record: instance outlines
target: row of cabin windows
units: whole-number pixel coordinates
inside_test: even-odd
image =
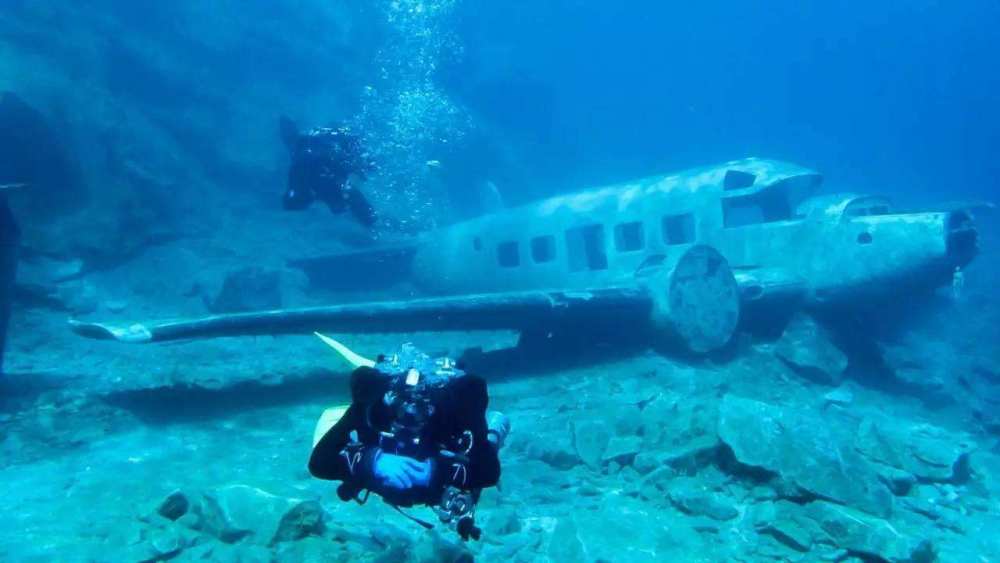
[[[565,236],[569,271],[602,270],[608,267],[605,242],[604,226],[599,223],[566,229]],[[688,244],[695,240],[695,227],[693,214],[685,214],[664,216],[661,223],[661,230],[664,243],[668,245]],[[642,250],[645,246],[644,223],[637,221],[617,224],[614,229],[614,237],[615,249],[619,252],[632,252]],[[538,265],[556,260],[556,240],[554,235],[542,235],[531,239],[529,245],[532,261]],[[497,245],[497,260],[500,267],[510,268],[520,266],[519,241],[505,241]],[[475,250],[481,250],[481,241],[477,237],[473,242]]]

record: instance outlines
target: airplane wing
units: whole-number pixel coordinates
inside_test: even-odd
[[[70,321],[71,329],[84,337],[133,343],[265,334],[296,334],[323,331],[346,333],[369,332],[381,333],[462,330],[522,330],[559,322],[598,318],[628,322],[648,319],[654,301],[649,293],[636,286],[589,291],[529,291],[394,301],[388,301],[217,315],[187,320],[176,320],[119,326],[92,322]]]
[[[631,330],[648,328],[698,354],[714,350],[728,343],[736,328],[743,299],[738,285],[724,257],[711,247],[697,245],[674,257],[671,267],[663,267],[625,285],[588,290],[540,290],[492,293],[393,301],[385,301],[219,315],[193,319],[116,326],[90,322],[69,321],[73,330],[84,337],[138,343],[245,335],[306,333],[320,331],[340,333],[371,333],[492,330],[536,331],[559,327],[587,327],[596,322]],[[787,277],[774,272],[769,279],[759,270],[748,281],[744,295],[754,298],[785,293],[793,285]]]

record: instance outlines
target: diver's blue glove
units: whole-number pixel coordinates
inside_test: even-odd
[[[421,462],[409,457],[379,452],[374,463],[373,471],[376,482],[385,487],[398,490],[405,490],[416,486],[425,487],[429,484],[432,472],[432,465],[430,461]]]

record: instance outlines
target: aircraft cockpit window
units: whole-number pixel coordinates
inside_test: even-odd
[[[685,244],[693,242],[695,238],[695,232],[694,215],[689,213],[678,215],[669,215],[662,218],[662,235],[665,244],[670,245]]]
[[[551,262],[555,257],[555,237],[551,235],[545,235],[531,238],[531,250],[532,258],[535,263],[542,263]]]
[[[757,177],[751,173],[735,170],[728,170],[724,178],[723,186],[724,190],[732,190],[752,187]]]
[[[858,217],[869,216],[886,215],[890,213],[890,209],[888,205],[882,203],[865,205],[866,204],[857,204],[851,203],[844,211],[844,216],[849,217]]]
[[[723,198],[724,228],[731,228],[792,219],[792,209],[781,191],[765,191],[760,193],[744,196]]]
[[[644,231],[642,221],[631,222],[618,224],[615,228],[615,247],[620,252],[627,252],[641,250],[644,246]]]
[[[574,272],[589,270],[604,270],[608,268],[608,263],[605,242],[605,237],[603,225],[597,224],[567,229],[565,233],[569,271]]]
[[[501,242],[497,247],[497,256],[498,264],[502,267],[509,268],[516,267],[520,264],[518,244],[517,241]]]

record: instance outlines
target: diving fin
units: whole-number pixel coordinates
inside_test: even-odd
[[[343,358],[355,368],[362,367],[375,367],[375,362],[357,354],[338,341],[324,335],[318,332],[314,332],[315,335],[341,355]]]
[[[349,405],[338,405],[325,409],[317,421],[314,431],[312,444],[314,449],[323,436],[347,413]]]

